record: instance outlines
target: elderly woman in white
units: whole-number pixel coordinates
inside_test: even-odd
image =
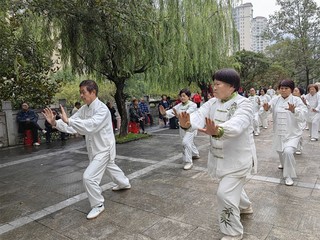
[[[193,164],[193,159],[199,159],[199,152],[197,148],[194,143],[194,138],[197,134],[197,133],[196,129],[195,131],[186,132],[181,129],[180,129],[179,133],[182,140],[183,150],[183,154],[184,170],[188,170],[192,168]],[[182,112],[186,112],[190,114],[191,113],[197,110],[197,104],[191,101],[190,102],[191,92],[187,89],[183,89],[179,92],[179,96],[181,101],[182,102],[173,107],[173,108],[166,111],[163,106],[160,105],[159,108],[160,112],[163,116],[167,118],[171,118]]]
[[[268,103],[271,99],[271,98],[267,93],[266,95],[267,90],[265,88],[261,88],[259,92],[259,97],[261,105],[259,113],[259,122],[260,126],[261,126],[265,129],[269,128],[268,127],[268,112],[264,111],[263,106],[264,103]]]
[[[259,96],[257,96],[254,88],[251,88],[250,91],[250,96],[247,98],[251,101],[253,108],[253,122],[254,134],[255,136],[259,136],[260,134],[259,117],[260,104],[260,100]]]
[[[286,185],[290,186],[294,183],[292,179],[297,177],[295,167],[296,164],[294,154],[298,146],[303,131],[300,126],[305,120],[305,117],[307,113],[307,108],[300,98],[292,95],[292,93],[295,87],[293,80],[282,80],[279,86],[280,92],[280,96],[273,98],[270,102],[263,105],[265,111],[271,110],[273,117],[273,130],[274,132],[273,147],[279,155],[280,161],[279,169],[283,169],[283,175]]]
[[[307,104],[308,111],[307,118],[307,123],[310,133],[311,139],[309,140],[313,141],[317,141],[319,137],[319,133],[320,113],[320,95],[318,92],[318,86],[315,84],[310,84],[308,87],[308,93],[305,97]]]
[[[223,69],[216,72],[213,77],[214,83],[214,96],[216,97],[209,100],[199,108],[199,110],[190,115],[186,113],[179,114],[180,127],[188,131],[196,129],[210,135],[210,140],[211,146],[209,150],[208,163],[208,171],[211,176],[216,177],[220,180],[217,193],[220,231],[224,234],[222,240],[238,240],[243,238],[243,226],[240,220],[240,214],[248,214],[253,213],[251,203],[244,189],[246,176],[250,174],[253,164],[256,168],[256,151],[253,136],[253,110],[252,103],[247,98],[243,97],[237,93],[240,85],[240,78],[238,73],[232,69]]]

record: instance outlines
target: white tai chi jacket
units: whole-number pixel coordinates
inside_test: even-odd
[[[111,116],[110,112],[106,105],[97,98],[89,105],[84,105],[73,115],[69,119],[69,124],[64,123],[61,119],[57,120],[56,127],[59,131],[61,131],[73,134],[78,133],[82,135],[85,135],[86,143],[89,159],[91,161],[94,159],[98,160],[103,158],[110,153],[110,159],[114,160],[116,156],[115,139],[112,127],[112,123]]]
[[[210,137],[210,141],[211,145],[208,158],[208,173],[213,177],[221,178],[227,175],[230,175],[236,177],[243,177],[249,175],[253,165],[256,171],[257,163],[256,150],[253,135],[253,110],[252,103],[246,98],[236,93],[234,93],[232,98],[224,102],[216,98],[212,98],[205,103],[195,112],[190,117],[191,129],[196,129],[203,128],[205,124],[205,118],[209,118],[215,122],[219,126],[223,127],[224,133],[221,138]]]
[[[292,147],[297,148],[299,141],[303,131],[300,126],[305,120],[307,113],[307,108],[300,98],[291,94],[285,99],[280,95],[272,99],[269,103],[271,111],[273,114],[273,132],[274,130],[273,148],[277,151],[282,152],[285,147]],[[293,113],[287,109],[288,107],[288,103],[295,105],[295,112]]]

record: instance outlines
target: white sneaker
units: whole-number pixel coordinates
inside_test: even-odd
[[[33,143],[33,146],[39,146],[41,145],[37,142]]]
[[[314,138],[309,139],[312,141],[318,141],[318,139]]]
[[[299,150],[294,153],[297,155],[301,155],[303,153]]]
[[[293,180],[289,177],[288,176],[285,180],[285,185],[290,186],[292,186],[294,184]]]
[[[240,214],[252,214],[253,212],[253,210],[251,204],[248,208],[244,209],[240,209]]]
[[[280,164],[278,167],[278,169],[283,169],[283,166]]]
[[[269,127],[264,127],[262,128],[267,129]]]
[[[104,210],[105,209],[103,204],[100,204],[102,205],[92,208],[92,209],[87,216],[87,218],[88,220],[93,219],[99,216]]]
[[[184,170],[190,170],[192,168],[193,164],[194,163],[188,163],[184,165]]]
[[[254,136],[259,136],[259,133],[254,133]]]
[[[220,239],[222,240],[241,240],[243,237],[243,235],[242,234],[235,236],[225,235],[225,236]]]
[[[131,185],[130,184],[126,186],[123,186],[117,185],[112,188],[113,191],[126,190],[131,189]]]
[[[47,131],[43,129],[42,132],[44,134],[48,133],[47,132]]]

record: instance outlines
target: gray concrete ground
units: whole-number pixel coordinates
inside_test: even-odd
[[[181,168],[181,145],[177,130],[161,128],[159,129],[148,129],[152,137],[143,140],[117,145],[117,163],[131,180],[132,189],[120,192],[111,192],[113,184],[105,174],[102,183],[106,209],[96,220],[85,220],[90,207],[82,183],[82,174],[88,163],[83,138],[71,139],[64,143],[57,141],[49,145],[43,144],[39,147],[19,147],[0,150],[0,240],[30,239],[53,240],[82,239],[140,240],[159,239],[181,239],[194,240],[219,239],[223,236],[219,231],[216,196],[217,182],[210,179],[206,172],[206,167],[208,148],[208,137],[200,133],[196,138],[196,145],[200,148],[201,158],[195,161],[192,170],[186,171]],[[271,148],[271,126],[267,130],[263,129],[261,135],[255,138],[259,162],[258,173],[248,178],[245,188],[253,204],[254,214],[241,217],[245,230],[244,239],[320,239],[320,217],[319,142],[309,142],[308,131],[304,131],[305,143],[303,154],[296,157],[298,178],[293,186],[289,187],[284,185],[278,165],[278,158]]]

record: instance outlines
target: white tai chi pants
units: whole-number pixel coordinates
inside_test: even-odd
[[[187,163],[192,163],[192,156],[198,156],[199,154],[199,152],[197,148],[194,143],[194,138],[197,134],[197,131],[187,132],[186,132],[183,130],[182,134],[180,131],[180,136],[182,137],[183,153],[183,161]]]
[[[316,117],[314,118],[313,118],[312,122],[307,122],[307,123],[310,133],[311,138],[315,138],[318,139],[319,137],[319,124],[320,118]]]
[[[295,167],[296,163],[294,155],[296,148],[292,147],[285,147],[283,151],[282,152],[278,151],[277,150],[280,160],[280,162],[283,167],[283,177],[286,178],[286,177],[295,178],[297,177]]]
[[[219,223],[221,232],[226,235],[235,236],[243,234],[243,227],[240,221],[240,209],[246,209],[250,207],[251,203],[243,187],[244,187],[246,177],[240,177],[224,176],[220,181],[218,188],[217,194],[219,217]],[[227,214],[231,212],[232,210],[232,214]],[[224,221],[221,220],[224,219]]]
[[[253,123],[254,133],[259,134],[260,134],[259,118],[259,113],[257,112],[255,113],[254,114]]]
[[[98,159],[93,159],[89,164],[83,175],[83,183],[88,196],[89,201],[92,208],[104,202],[104,198],[102,195],[102,188],[100,187],[100,183],[104,173],[107,169],[107,174],[111,177],[113,182],[120,186],[125,186],[129,185],[129,180],[124,174],[122,170],[115,164],[114,160],[110,160],[110,153],[106,157]]]

